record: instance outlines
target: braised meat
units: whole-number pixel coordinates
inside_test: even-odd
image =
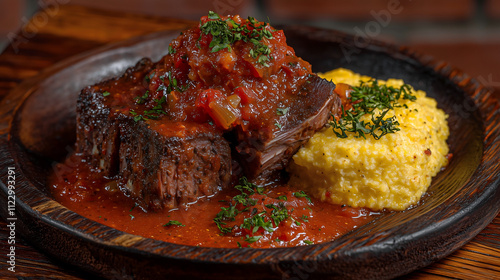
[[[238,154],[239,162],[245,171],[245,175],[260,183],[264,183],[269,180],[279,178],[280,172],[285,169],[292,157],[303,144],[317,131],[323,127],[328,120],[332,111],[336,111],[340,109],[340,100],[337,95],[331,93],[335,86],[331,83],[314,75],[310,75],[308,79],[297,94],[297,100],[287,108],[286,113],[271,119],[265,120],[268,127],[272,127],[279,123],[280,129],[271,133],[263,133],[264,129],[246,131],[238,130],[238,143],[235,148]],[[273,131],[271,128],[266,131]]]
[[[121,130],[122,135],[119,152],[120,158],[120,166],[119,173],[122,178],[128,178],[124,185],[132,195],[139,198],[147,203],[149,207],[158,208],[163,207],[174,208],[185,203],[194,201],[201,196],[211,195],[229,184],[231,161],[229,144],[222,136],[220,132],[215,130],[208,125],[178,122],[170,122],[148,126],[142,123],[134,126],[134,122],[129,119],[128,124],[124,122]]]
[[[80,95],[77,108],[77,152],[87,155],[92,166],[108,177],[117,177],[118,183],[122,190],[135,198],[143,206],[150,209],[173,208],[186,202],[194,201],[201,196],[212,195],[223,187],[228,185],[231,178],[231,153],[228,141],[223,138],[221,130],[206,123],[159,121],[139,121],[127,112],[136,105],[134,99],[138,92],[145,92],[140,85],[144,77],[150,70],[152,63],[145,58],[133,68],[128,69],[122,77],[104,82],[84,89]],[[107,95],[111,90],[116,94],[112,97]]]
[[[334,92],[334,84],[321,79],[312,73],[310,64],[295,55],[294,50],[287,45],[283,32],[252,18],[245,20],[238,16],[224,17],[211,13],[201,19],[199,25],[184,32],[169,45],[169,53],[156,63],[144,59],[120,77],[83,89],[78,102],[78,151],[87,156],[92,165],[111,177],[117,177],[123,190],[150,208],[174,207],[226,187],[236,176],[245,175],[252,180],[266,181],[276,177],[286,166],[297,149],[327,122],[331,112],[335,113],[339,108],[340,99]]]

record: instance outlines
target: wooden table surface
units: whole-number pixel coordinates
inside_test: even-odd
[[[77,6],[60,6],[55,9],[45,10],[34,16],[29,24],[15,36],[11,36],[11,44],[0,56],[0,101],[13,88],[23,80],[37,74],[43,69],[66,58],[102,45],[161,30],[187,28],[195,23],[181,20],[96,10]],[[403,279],[500,279],[500,214],[483,231],[467,244],[449,256],[427,267],[407,275]],[[0,220],[0,279],[95,279],[95,277],[47,257],[41,252],[31,246],[28,241],[16,236],[16,273],[7,270],[7,254],[9,246],[7,242],[8,232],[5,221]]]

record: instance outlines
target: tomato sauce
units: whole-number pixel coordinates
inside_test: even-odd
[[[277,117],[276,109],[290,107],[298,97],[302,87],[312,73],[310,64],[297,56],[292,48],[286,44],[286,38],[282,30],[277,30],[265,23],[241,19],[240,16],[222,17],[218,20],[210,19],[206,16],[201,18],[199,26],[182,32],[169,46],[169,54],[165,55],[160,61],[138,73],[131,73],[131,78],[99,88],[109,96],[106,100],[117,112],[143,119],[158,119],[178,122],[213,123],[216,127],[225,131],[237,128],[243,131],[262,130],[279,131],[274,124]],[[218,34],[224,38],[221,33],[229,32],[229,36],[236,32],[229,29],[216,25],[226,21],[238,26],[238,34],[246,39],[229,43],[219,42],[212,33]],[[141,85],[136,82],[142,80]]]
[[[249,195],[256,203],[236,217],[234,221],[226,220],[223,227],[232,228],[231,232],[224,234],[214,221],[221,209],[226,208],[235,203],[232,199],[241,192],[234,188],[223,191],[211,197],[202,198],[184,208],[149,211],[140,207],[131,197],[127,197],[119,188],[115,181],[104,177],[98,171],[92,170],[86,160],[78,154],[73,154],[64,162],[59,164],[49,178],[49,185],[54,198],[69,209],[87,218],[116,229],[132,234],[173,243],[194,246],[231,248],[244,247],[262,248],[289,247],[313,244],[330,241],[368,222],[381,213],[362,208],[353,208],[346,206],[328,204],[308,197],[284,184],[280,184],[260,188],[261,192]],[[272,222],[270,232],[262,227],[246,229],[241,227],[244,220],[264,211],[270,212],[270,205],[274,205],[275,209],[287,209],[288,217],[276,225]]]

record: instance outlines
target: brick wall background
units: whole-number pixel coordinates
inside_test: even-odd
[[[183,1],[165,0],[0,0],[0,51],[7,44],[9,32],[14,32],[42,6],[48,2],[66,3],[104,9],[197,20],[201,15],[206,14],[209,9],[224,14],[240,14],[245,17],[250,15],[262,20],[269,18],[272,24],[285,23],[297,23],[337,29],[350,33],[363,32],[368,33],[376,38],[410,46],[434,57],[451,63],[477,78],[486,85],[500,89],[500,4],[500,0],[336,0],[188,0]]]

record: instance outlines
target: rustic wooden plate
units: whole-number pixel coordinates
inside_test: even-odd
[[[290,45],[294,47],[298,55],[312,63],[315,71],[324,71],[338,67],[345,67],[361,73],[384,79],[391,77],[401,78],[418,89],[426,90],[449,115],[451,135],[449,141],[453,158],[448,167],[435,178],[421,205],[403,212],[388,214],[332,242],[292,248],[266,249],[233,249],[192,247],[167,243],[121,232],[82,217],[56,202],[47,193],[46,178],[54,162],[62,158],[72,149],[75,138],[75,106],[78,93],[85,86],[118,74],[145,55],[157,60],[166,52],[168,44],[179,32],[156,33],[85,53],[58,64],[19,85],[0,103],[0,131],[9,131],[0,137],[1,200],[6,201],[8,195],[7,170],[13,167],[16,173],[16,207],[12,217],[4,206],[0,210],[3,218],[17,218],[17,231],[39,249],[54,257],[106,278],[144,279],[198,277],[217,279],[223,278],[246,279],[314,278],[329,279],[375,279],[396,277],[425,266],[449,254],[463,245],[483,229],[499,213],[500,177],[498,159],[500,140],[500,115],[499,104],[488,91],[468,76],[444,63],[436,62],[410,50],[329,30],[292,26],[284,28]]]

